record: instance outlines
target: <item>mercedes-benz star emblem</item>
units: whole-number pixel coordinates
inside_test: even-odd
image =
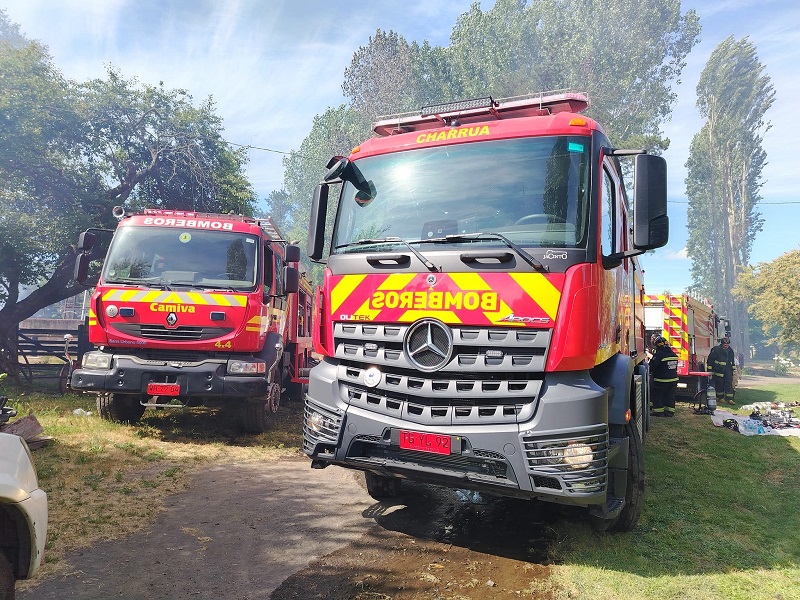
[[[172,312],[170,312],[166,318],[166,322],[168,326],[172,327],[173,325],[174,327],[177,322],[177,317],[176,313]]]
[[[413,324],[406,332],[404,342],[404,352],[407,359],[413,366],[422,371],[427,372],[437,371],[448,364],[453,352],[453,338],[450,329],[443,323],[435,319],[423,319]]]

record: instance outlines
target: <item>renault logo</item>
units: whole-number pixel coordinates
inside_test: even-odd
[[[427,372],[437,371],[448,364],[453,352],[453,338],[450,329],[443,322],[433,319],[423,319],[413,324],[406,332],[404,340],[404,352],[407,359],[413,366],[422,371]]]
[[[172,312],[170,312],[166,318],[166,322],[168,326],[172,327],[176,325],[178,319],[176,313]]]

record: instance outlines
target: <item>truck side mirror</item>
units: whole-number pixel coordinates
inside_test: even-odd
[[[85,284],[88,277],[88,273],[90,257],[89,253],[79,252],[76,259],[73,275],[75,281],[81,284]]]
[[[82,252],[86,252],[92,249],[95,244],[97,240],[97,236],[92,232],[87,230],[83,232],[79,235],[77,247],[78,251]]]
[[[298,292],[299,288],[300,276],[299,270],[296,267],[284,266],[284,293],[289,294]]]
[[[309,223],[308,250],[307,254],[313,261],[319,261],[323,255],[325,230],[325,222],[328,204],[329,185],[326,183],[320,183],[315,187],[313,196]]]
[[[291,244],[286,246],[285,261],[289,263],[295,263],[299,261],[301,257],[301,252],[299,246]]]
[[[634,190],[634,247],[642,251],[662,247],[667,244],[669,236],[669,219],[667,215],[667,166],[664,157],[646,154],[640,154],[635,157]]]

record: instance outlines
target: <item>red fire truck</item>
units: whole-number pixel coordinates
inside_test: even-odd
[[[310,281],[299,273],[300,247],[288,244],[271,220],[239,216],[149,209],[140,214],[127,215],[121,207],[113,209],[119,223],[112,237],[88,312],[88,339],[97,349],[84,354],[81,365],[71,376],[71,388],[97,393],[97,408],[101,417],[122,422],[137,422],[147,407],[196,406],[206,404],[240,404],[245,430],[255,433],[266,431],[271,415],[277,411],[283,389],[294,392],[306,383],[311,352],[310,321],[313,290]],[[88,230],[80,235],[75,279],[85,282],[101,230]]]
[[[586,507],[598,529],[627,531],[634,527],[641,511],[644,485],[643,438],[647,425],[647,366],[645,355],[642,273],[634,256],[667,243],[666,162],[641,150],[614,149],[598,123],[579,113],[589,105],[585,94],[556,93],[506,100],[482,99],[425,108],[418,114],[396,116],[374,124],[376,134],[345,157],[334,157],[313,197],[308,256],[321,261],[325,244],[325,218],[331,184],[340,187],[324,277],[316,303],[315,348],[324,358],[311,372],[305,408],[304,449],[316,469],[333,464],[365,471],[368,490],[376,498],[398,495],[404,478],[496,495],[538,499]],[[634,156],[634,204],[631,216],[619,157]]]
[[[692,401],[699,392],[706,389],[708,376],[705,363],[711,350],[725,334],[720,328],[727,322],[717,315],[710,303],[687,294],[674,295],[666,292],[662,294],[646,294],[645,299],[645,328],[648,339],[653,335],[665,337],[678,357],[678,372],[679,380],[677,395]]]

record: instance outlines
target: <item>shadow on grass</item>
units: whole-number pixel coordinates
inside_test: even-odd
[[[202,445],[213,444],[222,444],[245,447],[293,447],[300,448],[302,444],[302,431],[303,403],[298,401],[289,401],[281,404],[277,413],[273,415],[268,430],[261,434],[251,434],[243,432],[241,411],[231,408],[217,408],[213,407],[148,409],[138,423],[134,425],[138,436],[144,439],[149,438],[167,442],[189,443]]]

